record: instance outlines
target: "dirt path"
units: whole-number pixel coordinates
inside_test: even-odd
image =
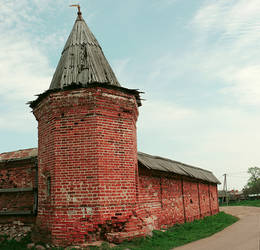
[[[178,248],[174,248],[174,250],[260,250],[260,207],[232,206],[234,207],[221,207],[220,210],[238,217],[241,219],[234,224],[226,228],[222,231],[213,235],[213,236],[194,242]]]

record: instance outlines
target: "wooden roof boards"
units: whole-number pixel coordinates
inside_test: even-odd
[[[19,161],[26,160],[32,160],[33,158],[37,159],[38,152],[38,148],[32,148],[28,149],[19,150],[11,152],[0,153],[0,165],[4,163],[4,164],[6,163]]]
[[[62,89],[67,86],[74,84],[86,85],[97,82],[101,83],[105,83],[111,85],[120,86],[120,85],[113,71],[104,55],[103,51],[98,42],[92,33],[80,14],[77,18],[70,34],[64,48],[59,62],[50,85],[49,89]]]
[[[20,150],[9,152],[0,153],[0,161],[4,161],[20,159],[28,158],[37,157],[38,153],[38,148],[29,148],[31,149],[26,149]]]
[[[199,179],[208,182],[213,183],[220,184],[219,180],[215,177],[213,173],[207,170],[202,169],[169,159],[157,156],[154,156],[140,152],[138,152],[138,161],[145,167],[149,169],[154,170],[168,172],[193,178]]]

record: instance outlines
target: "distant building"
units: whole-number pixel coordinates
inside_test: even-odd
[[[219,190],[218,193],[219,202],[221,203],[232,201],[237,201],[244,200],[245,198],[244,193],[243,195],[243,191],[234,190],[230,190],[226,192],[222,190]]]

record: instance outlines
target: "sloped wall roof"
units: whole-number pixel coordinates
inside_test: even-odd
[[[170,172],[176,174],[185,176],[202,180],[213,183],[220,184],[219,180],[215,177],[213,173],[207,170],[192,166],[179,162],[169,159],[157,156],[154,156],[140,152],[138,152],[138,161],[144,166],[149,169],[157,170],[166,172]]]
[[[142,152],[138,152],[138,160],[142,165],[148,169],[156,170],[161,171],[168,172],[189,177],[194,178],[213,183],[220,184],[219,180],[215,177],[213,173],[207,170],[192,166],[179,162],[169,159],[157,156],[153,156]],[[3,162],[20,160],[32,158],[37,157],[38,153],[38,148],[30,148],[32,149],[27,149],[10,152],[0,154],[0,163]]]
[[[1,162],[14,161],[18,160],[29,159],[35,157],[37,157],[38,153],[38,148],[29,148],[31,149],[16,150],[18,151],[9,152],[5,152],[0,154],[0,164]]]

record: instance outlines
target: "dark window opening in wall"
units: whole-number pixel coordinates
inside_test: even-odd
[[[191,198],[190,201],[191,205],[193,202]]]
[[[47,177],[47,196],[50,196],[51,194],[51,177]]]

